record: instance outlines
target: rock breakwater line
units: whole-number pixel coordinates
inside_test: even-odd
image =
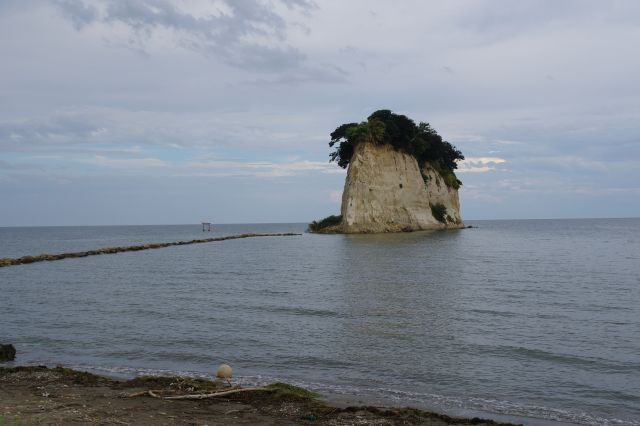
[[[39,262],[60,260],[68,258],[76,258],[106,254],[111,254],[162,248],[173,246],[187,245],[246,238],[262,237],[299,236],[303,234],[295,233],[270,233],[264,234],[249,233],[243,234],[192,240],[162,243],[151,243],[139,245],[116,247],[110,247],[86,251],[55,254],[43,254],[35,256],[25,256],[17,258],[0,258],[0,268],[9,266]]]

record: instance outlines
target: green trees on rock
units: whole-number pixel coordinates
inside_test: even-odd
[[[378,110],[369,116],[366,121],[359,123],[345,123],[336,128],[331,134],[329,146],[335,149],[330,154],[330,161],[336,161],[341,168],[346,168],[352,157],[357,144],[363,142],[391,145],[395,149],[406,153],[415,157],[421,169],[428,162],[442,174],[447,184],[457,189],[462,183],[455,177],[454,171],[457,167],[456,162],[464,159],[463,154],[451,144],[443,139],[428,123],[421,122],[417,125],[408,117],[394,113],[389,110]]]

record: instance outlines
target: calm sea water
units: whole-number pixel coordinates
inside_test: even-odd
[[[456,412],[516,416],[529,425],[555,421],[599,425],[640,425],[640,219],[604,220],[469,221],[478,228],[453,231],[379,235],[311,235],[246,239],[0,268],[0,341],[15,343],[21,364],[63,364],[122,376],[175,373],[196,376],[211,375],[220,362],[229,362],[241,383],[283,380],[334,395]],[[202,238],[199,225],[182,226],[0,228],[0,257],[82,250],[108,246]],[[274,224],[266,225],[222,225],[203,235],[255,232],[304,231],[303,224]]]

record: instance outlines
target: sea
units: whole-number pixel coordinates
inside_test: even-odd
[[[301,232],[301,236],[252,238],[37,263],[0,268],[0,343],[14,343],[18,356],[13,365],[62,365],[117,377],[174,374],[195,377],[212,377],[219,363],[229,363],[233,368],[235,384],[254,384],[282,381],[312,389],[330,399],[391,406],[411,406],[453,414],[515,421],[530,425],[640,425],[640,219],[580,219],[576,220],[525,220],[469,221],[470,229],[374,235],[321,235],[305,233],[306,224],[214,224],[212,232],[203,232],[201,225],[0,228],[0,258],[84,250],[156,242],[166,242],[245,233]]]

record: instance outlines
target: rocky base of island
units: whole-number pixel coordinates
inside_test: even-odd
[[[335,407],[324,402],[316,394],[294,386],[278,383],[255,389],[241,389],[237,392],[225,392],[230,389],[226,384],[207,380],[176,377],[139,377],[126,382],[62,367],[52,368],[35,366],[26,367],[0,368],[0,425],[27,424],[52,424],[191,425],[288,425],[300,424],[327,425],[508,425],[478,418],[456,418],[445,415],[408,408],[399,409],[364,406]],[[176,399],[175,396],[217,395],[221,396],[196,399]],[[175,397],[167,400],[166,395]]]
[[[318,221],[314,221],[308,224],[307,232],[321,234],[361,234],[384,233],[395,233],[424,231],[445,230],[471,228],[473,226],[466,226],[461,222],[449,222],[445,221],[434,224],[426,225],[420,225],[404,223],[377,223],[364,226],[358,226],[357,228],[346,226],[341,215],[332,215]]]

